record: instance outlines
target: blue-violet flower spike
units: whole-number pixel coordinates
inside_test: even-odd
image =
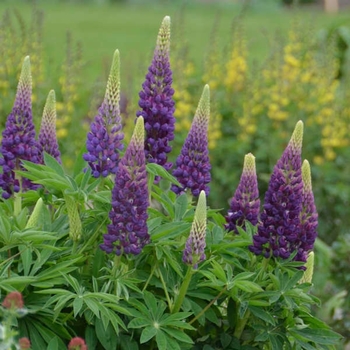
[[[172,167],[171,163],[167,162],[168,155],[172,148],[169,143],[174,139],[174,126],[175,122],[174,113],[175,110],[173,97],[174,91],[172,88],[172,72],[170,66],[169,56],[170,40],[170,17],[166,16],[163,20],[158,35],[157,42],[152,62],[150,66],[141,90],[139,94],[139,107],[142,109],[137,112],[137,116],[143,116],[145,124],[146,135],[145,144],[145,151],[147,163],[156,163],[168,170]]]
[[[54,90],[51,90],[47,98],[42,117],[41,125],[38,138],[40,146],[41,156],[44,151],[53,157],[61,164],[60,154],[56,134],[56,107],[55,94]]]
[[[301,223],[301,230],[298,245],[296,248],[298,252],[295,258],[296,261],[307,261],[308,254],[313,248],[317,235],[318,219],[318,215],[315,204],[314,197],[312,189],[311,172],[310,166],[308,161],[304,160],[302,167],[303,193],[302,191],[302,209],[300,217]]]
[[[97,178],[101,176],[105,177],[111,174],[115,174],[117,170],[119,159],[119,153],[123,148],[122,142],[124,135],[122,131],[122,127],[120,111],[120,61],[119,52],[117,49],[114,54],[113,60],[108,80],[104,99],[93,122],[91,124],[90,131],[87,136],[87,140],[86,145],[88,153],[84,154],[83,157],[88,163],[92,170],[92,175]]]
[[[253,245],[249,247],[251,251],[257,255],[261,254],[268,259],[271,256],[288,259],[290,255],[296,251],[300,241],[300,233],[301,229],[300,216],[302,208],[302,197],[303,187],[301,169],[301,153],[303,133],[303,124],[301,120],[297,124],[287,147],[275,166],[271,176],[266,194],[257,234],[253,236]]]
[[[1,158],[0,159],[0,166],[2,166],[2,172],[0,175],[0,186],[3,190],[2,196],[6,199],[10,197],[14,192],[25,191],[29,189],[35,189],[39,186],[34,184],[29,180],[24,178],[20,179],[15,177],[15,170],[24,170],[21,166],[21,160],[25,160],[40,164],[41,160],[39,154],[39,145],[36,139],[35,126],[34,128],[32,113],[32,103],[31,99],[32,93],[32,81],[29,55],[24,60],[19,81],[15,100],[13,108],[6,122],[5,128],[2,134],[2,139],[0,147]]]
[[[114,253],[119,256],[124,253],[137,255],[150,240],[147,225],[147,209],[149,205],[149,196],[147,184],[147,177],[145,161],[144,144],[144,122],[141,116],[137,120],[133,135],[124,155],[119,163],[115,179],[115,184],[112,193],[112,208],[109,214],[112,223],[108,227],[108,233],[104,235],[104,243],[100,245],[101,249],[108,253]]]
[[[209,85],[205,85],[190,130],[182,148],[181,152],[176,161],[176,167],[173,172],[173,174],[181,184],[182,188],[172,184],[171,188],[177,195],[187,190],[191,190],[193,196],[198,197],[203,189],[208,197],[209,192],[209,188],[208,184],[211,179],[210,171],[211,167],[209,159],[208,146],[208,128],[210,113],[210,94]]]
[[[204,252],[206,244],[205,237],[206,237],[207,217],[206,195],[204,189],[200,193],[196,209],[193,223],[191,229],[190,234],[186,242],[184,251],[183,252],[183,262],[188,265],[193,266],[194,270],[198,268],[198,263],[205,259],[205,254]]]
[[[238,234],[237,226],[241,227],[245,230],[245,220],[249,221],[254,226],[258,224],[260,207],[260,203],[257,179],[255,161],[255,157],[250,153],[246,155],[245,154],[243,170],[239,184],[231,200],[230,207],[228,214],[225,218],[227,223],[224,227],[229,231],[233,231]]]

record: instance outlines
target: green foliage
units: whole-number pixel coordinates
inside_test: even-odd
[[[208,209],[207,260],[199,265],[198,270],[186,269],[182,260],[182,252],[194,217],[195,205],[186,194],[177,197],[169,188],[169,182],[176,180],[162,168],[153,164],[148,166],[151,179],[158,175],[165,177],[158,186],[152,182],[152,206],[149,210],[148,226],[152,241],[137,257],[122,256],[111,259],[98,248],[108,221],[111,182],[108,178],[103,181],[92,178],[89,172],[79,172],[73,177],[67,175],[62,168],[52,157],[45,155],[45,164],[39,165],[25,162],[25,170],[20,174],[43,186],[38,194],[44,203],[37,220],[33,223],[30,212],[37,199],[29,192],[22,195],[25,205],[17,219],[12,214],[12,200],[3,201],[0,207],[1,243],[0,252],[3,258],[0,268],[0,288],[3,294],[16,289],[23,294],[27,311],[25,317],[18,319],[18,333],[31,339],[33,350],[49,347],[64,349],[68,340],[77,335],[85,338],[89,349],[205,349],[262,349],[268,347],[272,349],[332,349],[341,337],[312,315],[311,306],[318,306],[319,300],[310,294],[311,283],[298,284],[304,272],[297,267],[302,264],[290,261],[275,261],[256,256],[247,249],[256,228],[247,223],[247,231],[240,230],[239,236],[223,231],[224,218],[216,210]],[[64,193],[69,193],[79,206],[82,225],[81,239],[76,243],[69,235],[69,218],[65,211]],[[181,302],[177,302],[183,290],[185,294]],[[187,279],[189,282],[185,290],[183,286]],[[26,228],[29,219],[32,227]]]

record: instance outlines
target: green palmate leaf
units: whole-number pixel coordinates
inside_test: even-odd
[[[137,315],[136,317],[138,318],[135,318],[129,322],[130,323],[126,326],[129,328],[142,328],[150,325],[151,323],[152,325],[152,320],[151,320],[148,318],[142,317],[142,314],[139,314],[139,318]]]
[[[255,292],[260,292],[264,290],[257,284],[253,282],[245,280],[239,280],[235,282],[234,286],[246,292],[254,293]]]
[[[165,333],[163,331],[159,330],[158,331],[156,334],[156,341],[159,350],[166,350],[168,349],[167,344],[167,337]]]
[[[82,297],[78,297],[74,299],[73,306],[74,317],[76,317],[82,309],[84,302]]]
[[[186,212],[187,211],[188,203],[187,195],[186,194],[182,194],[176,199],[175,206],[175,214],[174,221],[181,221],[181,220]]]
[[[140,341],[141,345],[142,344],[148,341],[155,336],[158,330],[158,329],[153,326],[149,326],[145,328],[144,328],[141,334]]]
[[[248,308],[254,316],[255,316],[272,325],[275,325],[276,323],[276,319],[269,313],[263,310],[262,308],[248,305]]]
[[[331,345],[336,344],[341,340],[342,336],[335,332],[329,329],[324,328],[322,329],[315,329],[306,328],[302,329],[289,329],[289,333],[294,337],[303,341],[309,341],[313,342],[317,344],[327,345]]]
[[[98,318],[100,318],[99,302],[97,300],[93,299],[84,298],[84,301],[86,305],[89,309],[89,310],[93,312],[94,315]]]
[[[98,339],[103,346],[105,350],[116,349],[117,347],[117,335],[114,330],[112,326],[110,325],[105,329],[103,326],[102,322],[97,321],[96,319],[95,326],[96,334]]]
[[[147,171],[148,172],[157,176],[159,176],[163,178],[180,187],[181,187],[181,185],[174,176],[173,176],[164,169],[165,168],[160,165],[155,163],[148,163],[146,167]]]
[[[49,153],[44,152],[44,162],[46,166],[47,166],[63,177],[64,177],[65,174],[63,169],[61,165],[59,164],[55,158],[48,154]]]
[[[86,166],[88,165],[86,161],[83,158],[84,153],[87,153],[86,146],[85,144],[80,150],[75,160],[73,170],[73,176],[75,177],[83,173],[85,168],[89,168]],[[87,170],[88,172],[88,169]]]
[[[161,239],[168,239],[172,238],[173,239],[179,236],[187,234],[188,236],[188,233],[191,227],[191,223],[184,222],[178,223],[180,222],[174,222],[170,223],[164,224],[155,229],[151,235],[153,243]]]
[[[172,337],[179,341],[186,343],[192,344],[194,343],[192,339],[185,333],[182,331],[175,329],[167,327],[168,328],[163,328],[164,332],[165,332]]]
[[[56,336],[52,338],[49,342],[47,348],[47,350],[58,350],[60,349],[59,344],[59,338]]]
[[[290,278],[288,276],[288,282],[283,285],[282,286],[282,290],[285,291],[286,291],[294,287],[300,280],[303,276],[304,272],[300,270],[296,272],[295,275]]]
[[[88,325],[85,329],[85,336],[84,336],[88,349],[95,349],[98,341],[94,327],[90,325]]]
[[[21,258],[23,266],[23,271],[25,275],[29,275],[30,270],[32,263],[32,251],[30,248],[23,245],[19,245],[19,250],[21,254]]]
[[[78,267],[73,265],[80,260],[82,259],[79,255],[78,257],[74,258],[69,259],[71,260],[61,262],[41,272],[37,275],[38,281],[42,281],[48,279],[54,278],[59,276],[60,278],[62,272],[69,273],[72,271],[77,269]]]
[[[3,214],[1,214],[0,219],[0,242],[6,245],[10,242],[10,236],[12,229],[11,224],[8,218]]]
[[[165,326],[174,326],[175,324],[174,322],[176,322],[176,326],[177,328],[179,325],[180,324],[176,321],[180,321],[187,318],[193,314],[192,312],[177,312],[177,313],[169,315],[170,314],[164,314],[161,319],[161,324]],[[190,325],[191,328],[186,327],[189,326],[184,322],[182,322],[183,326],[183,328],[191,329],[195,329],[191,326]]]

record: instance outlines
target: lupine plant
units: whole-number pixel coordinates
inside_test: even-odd
[[[108,131],[120,131],[118,112],[119,79],[109,79],[104,101],[88,135],[87,149],[81,151],[71,174],[67,173],[57,157],[46,148],[40,160],[22,156],[23,152],[9,154],[9,140],[23,147],[22,130],[8,123],[3,135],[3,165],[10,179],[24,178],[41,187],[19,192],[15,198],[3,182],[3,198],[0,204],[0,289],[2,300],[0,334],[6,350],[10,347],[40,349],[119,349],[123,350],[166,349],[245,349],[335,349],[342,338],[312,314],[319,301],[312,295],[313,245],[316,236],[317,214],[312,191],[310,166],[305,160],[302,166],[303,123],[299,120],[289,143],[272,172],[270,183],[260,212],[255,159],[251,154],[246,154],[241,180],[236,189],[226,216],[207,206],[210,183],[210,168],[207,138],[210,109],[209,86],[205,86],[189,133],[171,175],[163,162],[150,162],[149,133],[156,118],[170,116],[169,110],[161,116],[138,114],[132,138],[117,163],[106,153],[120,148],[119,137],[109,144]],[[166,16],[160,30],[160,52],[169,45],[170,20]],[[25,106],[30,106],[30,92],[21,75],[18,94],[26,93]],[[171,131],[168,136],[152,134],[153,144],[166,144],[172,137]],[[28,108],[15,113],[19,124],[30,121]],[[168,63],[156,63],[155,74],[163,67],[171,77]],[[21,167],[9,167],[7,163],[17,156]],[[109,116],[117,117],[117,126],[108,124]],[[156,106],[159,98],[151,94],[148,100]],[[25,77],[28,77],[29,58],[25,58]],[[47,136],[55,140],[52,124]],[[26,313],[18,314],[25,304]],[[113,162],[112,168],[107,166],[109,159]],[[142,99],[152,90],[145,90]]]

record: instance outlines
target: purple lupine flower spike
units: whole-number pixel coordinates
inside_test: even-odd
[[[208,184],[211,179],[210,171],[211,167],[209,159],[208,148],[208,128],[210,112],[210,94],[209,85],[205,85],[193,120],[192,125],[181,151],[181,152],[176,161],[176,167],[173,172],[173,174],[181,184],[182,188],[172,184],[171,188],[177,195],[187,190],[191,190],[193,196],[198,197],[201,191],[204,190],[207,196],[209,193],[209,188]]]
[[[117,49],[114,54],[113,60],[108,80],[104,99],[93,122],[91,124],[90,131],[87,136],[86,148],[88,152],[82,156],[88,163],[92,170],[92,175],[97,178],[101,176],[105,177],[111,174],[115,174],[117,170],[119,159],[119,153],[123,148],[122,142],[124,135],[122,131],[122,127],[120,111],[120,61],[119,52]]]
[[[152,62],[150,66],[141,90],[139,94],[139,107],[142,109],[137,112],[137,116],[143,116],[145,124],[146,135],[145,144],[145,151],[147,163],[156,163],[168,170],[172,167],[171,163],[167,162],[167,154],[170,153],[172,148],[169,143],[174,139],[174,126],[175,122],[174,113],[175,110],[173,97],[174,91],[172,88],[172,72],[170,66],[169,56],[170,40],[170,17],[166,16],[163,20],[158,35],[157,42]]]
[[[300,223],[300,215],[302,208],[302,197],[303,187],[301,169],[301,153],[303,133],[303,124],[300,120],[296,125],[295,129],[289,143],[281,157],[275,166],[267,190],[264,203],[257,234],[253,236],[253,244],[249,249],[257,255],[261,254],[267,258],[271,256],[287,259],[296,249],[294,248],[298,245],[301,226]]]
[[[146,221],[148,217],[147,210],[149,203],[149,196],[147,184],[147,177],[145,161],[144,144],[144,122],[141,116],[137,120],[133,135],[124,155],[119,164],[115,179],[115,184],[112,193],[112,208],[109,214],[112,223],[108,227],[108,233],[104,235],[104,243],[100,245],[101,249],[108,253],[114,253],[119,256],[124,253],[137,255],[150,240]]]
[[[246,155],[245,154],[243,170],[239,184],[230,203],[230,208],[226,217],[226,223],[225,228],[229,231],[233,231],[238,234],[237,226],[241,227],[245,230],[245,220],[249,221],[254,226],[258,224],[259,213],[260,207],[260,203],[257,179],[255,161],[255,157],[250,153]]]
[[[314,197],[312,190],[311,172],[309,162],[305,159],[302,165],[303,194],[302,192],[302,209],[300,217],[301,223],[301,230],[298,245],[296,248],[298,252],[295,258],[296,261],[301,261],[306,262],[307,260],[308,254],[313,248],[317,236],[318,216],[315,204]]]
[[[191,229],[190,234],[186,242],[184,251],[183,252],[183,262],[188,265],[193,266],[194,270],[198,268],[198,264],[205,259],[205,254],[204,252],[206,244],[205,238],[206,236],[207,220],[207,216],[206,195],[204,190],[202,190],[199,196],[194,218]]]
[[[55,94],[54,90],[51,90],[47,98],[43,113],[38,139],[40,145],[41,151],[41,158],[44,151],[53,157],[61,164],[60,154],[56,134],[56,107]]]
[[[26,160],[35,163],[40,163],[40,158],[39,154],[40,150],[36,137],[35,128],[33,123],[31,95],[32,95],[32,81],[29,55],[24,60],[19,81],[15,100],[13,108],[6,122],[5,128],[2,134],[2,139],[0,149],[1,156],[0,161],[0,166],[2,166],[2,172],[0,175],[0,186],[3,190],[2,196],[6,199],[10,197],[14,192],[25,191],[29,189],[34,189],[39,186],[34,184],[29,180],[24,178],[20,179],[15,177],[15,170],[22,169],[21,164],[21,160]]]

